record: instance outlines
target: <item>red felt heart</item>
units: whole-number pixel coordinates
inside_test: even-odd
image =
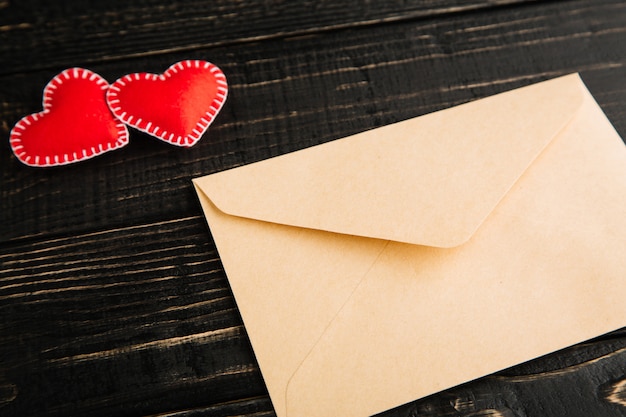
[[[106,80],[97,74],[83,68],[71,68],[60,73],[46,85],[43,95],[43,111],[26,116],[16,123],[10,134],[10,145],[18,160],[30,166],[51,166],[68,164],[91,158],[102,153],[122,147],[128,143],[127,127],[114,118],[105,102],[105,92],[109,86]]]
[[[107,102],[114,115],[125,123],[171,144],[186,147],[193,146],[202,136],[217,115],[226,99],[228,89],[225,76],[218,67],[206,61],[186,60],[177,63],[168,68],[162,75],[143,73],[129,74],[119,79],[112,84],[107,93]]]

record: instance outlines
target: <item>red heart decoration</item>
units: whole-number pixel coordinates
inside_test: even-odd
[[[114,115],[125,123],[171,144],[186,147],[193,146],[202,136],[217,115],[226,99],[228,89],[225,76],[218,67],[206,61],[186,60],[172,65],[161,75],[146,73],[129,74],[115,81],[110,87],[107,93],[107,102]]]
[[[127,127],[114,118],[105,101],[105,92],[109,86],[106,80],[97,74],[83,68],[71,68],[60,73],[47,84],[43,93],[43,111],[26,116],[16,123],[10,134],[10,145],[17,158],[26,165],[43,167],[68,164],[91,158],[97,155],[122,147],[128,143],[128,132]]]

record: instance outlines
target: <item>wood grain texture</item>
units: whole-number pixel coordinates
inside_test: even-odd
[[[178,51],[192,51],[203,48],[276,38],[298,34],[314,33],[348,27],[357,27],[389,22],[454,13],[528,2],[534,0],[455,0],[403,1],[399,0],[379,2],[361,1],[260,1],[234,2],[230,0],[169,2],[161,0],[150,0],[91,2],[44,2],[40,0],[21,0],[6,3],[6,9],[0,19],[0,61],[13,64],[0,67],[0,74],[44,68],[118,60],[134,56],[149,56]]]
[[[13,401],[7,401],[2,411],[17,416],[22,409],[37,414],[62,415],[75,414],[122,415],[131,411],[147,414],[163,410],[165,404],[180,402],[181,406],[213,404],[266,393],[214,247],[209,240],[203,217],[194,217],[144,226],[138,226],[14,246],[0,253],[0,317],[2,379],[17,391]]]
[[[0,1],[0,60],[11,63],[0,68],[0,136],[7,138],[12,125],[23,115],[40,110],[43,85],[65,66],[84,65],[111,81],[131,71],[159,72],[181,59],[205,59],[220,65],[232,86],[229,101],[204,139],[190,150],[177,149],[132,130],[129,147],[77,165],[50,169],[23,167],[11,154],[6,139],[0,144],[0,416],[273,416],[272,407],[215,248],[189,179],[246,164],[577,70],[619,132],[626,138],[626,4],[619,0],[543,2],[456,0],[369,2],[259,2],[134,0],[98,2]],[[613,333],[383,413],[384,417],[449,416],[581,417],[626,415],[626,328]]]

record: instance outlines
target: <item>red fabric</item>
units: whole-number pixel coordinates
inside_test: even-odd
[[[186,147],[193,146],[202,136],[221,108],[227,96],[227,85],[225,76],[217,66],[205,61],[188,60],[175,63],[161,75],[145,73],[129,74],[119,79],[112,84],[107,93],[107,101],[111,110],[115,116],[125,123],[171,144]]]
[[[108,151],[122,147],[128,143],[128,132],[125,126],[113,117],[105,101],[106,91],[109,85],[102,77],[88,70],[80,68],[72,68],[62,72],[50,81],[44,89],[43,98],[43,111],[29,115],[21,119],[12,129],[10,137],[10,145],[18,160],[30,166],[47,166],[62,165],[88,159]]]

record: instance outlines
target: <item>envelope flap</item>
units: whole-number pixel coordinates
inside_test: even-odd
[[[267,160],[200,178],[195,181],[218,208],[227,214],[270,222],[346,234],[438,247],[455,247],[468,240],[507,192],[550,142],[572,119],[583,100],[583,85],[577,73],[504,93]]]

